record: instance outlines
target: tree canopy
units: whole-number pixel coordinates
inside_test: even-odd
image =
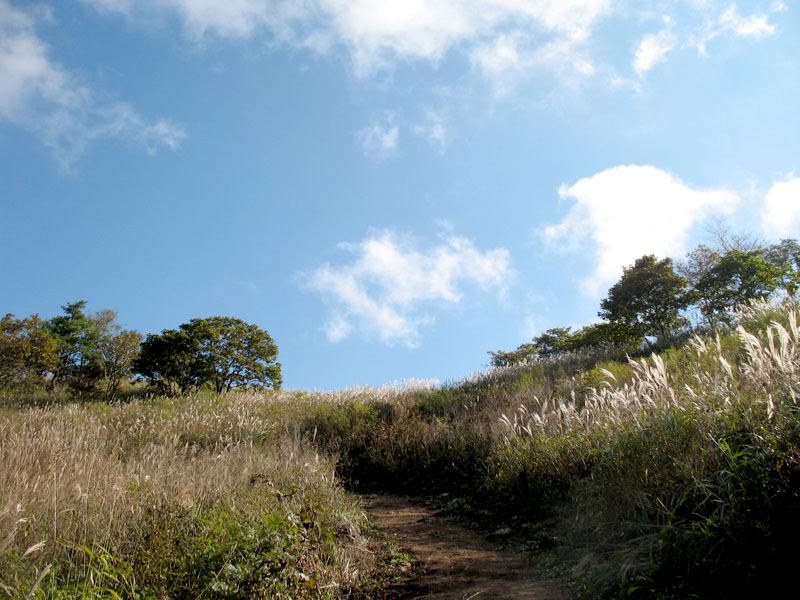
[[[58,363],[55,340],[47,333],[44,322],[36,314],[23,319],[16,319],[13,314],[7,314],[0,322],[0,388],[7,388],[13,385],[39,383],[44,375],[56,367]]]
[[[653,255],[646,255],[636,260],[632,266],[626,267],[620,280],[609,290],[608,297],[601,302],[600,317],[629,329],[639,336],[655,336],[658,340],[663,340],[687,323],[679,313],[689,305],[689,299],[686,293],[687,283],[685,279],[674,272],[671,258],[659,260]]]
[[[591,348],[617,348],[627,349],[633,346],[640,346],[642,339],[628,328],[613,323],[603,322],[585,326],[573,332],[571,327],[558,327],[549,329],[540,335],[533,338],[531,342],[520,345],[515,351],[490,351],[492,367],[500,367],[517,365],[527,361],[550,358],[572,352],[576,352]]]
[[[101,366],[105,385],[104,393],[106,401],[113,401],[116,397],[118,389],[122,381],[132,375],[132,364],[139,351],[142,335],[136,331],[125,330],[116,322],[117,312],[110,310],[103,310],[92,317],[99,334],[97,345],[97,358]]]
[[[646,254],[624,269],[621,279],[609,289],[608,297],[602,301],[599,316],[606,320],[572,331],[571,327],[553,327],[512,351],[489,352],[494,367],[512,365],[587,348],[616,348],[634,352],[641,351],[645,339],[652,351],[653,346],[671,342],[671,337],[690,325],[689,318],[698,311],[706,325],[712,327],[732,320],[734,307],[753,299],[772,297],[781,289],[792,297],[800,291],[800,243],[791,238],[768,246],[758,238],[747,234],[732,234],[719,223],[711,231],[714,243],[713,247],[700,244],[673,268],[672,259],[660,259]]]
[[[264,387],[279,389],[281,384],[281,365],[277,362],[278,348],[268,332],[237,318],[216,316],[194,319],[181,325],[178,330],[163,330],[161,334],[152,334],[142,343],[140,353],[134,364],[135,370],[166,391],[185,393],[207,384],[218,393],[241,387]]]
[[[70,383],[74,388],[88,389],[92,380],[97,378],[100,371],[98,361],[98,343],[101,335],[96,322],[83,312],[87,302],[82,300],[77,302],[69,303],[62,307],[64,314],[52,318],[46,325],[46,329],[55,342],[56,346],[57,361],[52,373],[52,388],[61,383]]]
[[[694,288],[695,294],[701,299],[700,308],[709,324],[728,319],[733,308],[750,300],[768,297],[780,287],[785,278],[791,279],[787,270],[787,265],[776,265],[766,259],[764,250],[743,251],[732,249],[727,251],[711,269],[703,275]]]

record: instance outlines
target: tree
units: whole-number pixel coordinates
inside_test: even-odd
[[[60,383],[67,382],[76,389],[89,390],[96,380],[102,377],[102,369],[97,359],[99,355],[98,346],[100,332],[95,322],[82,311],[86,305],[86,301],[80,301],[61,306],[65,314],[52,318],[46,325],[46,329],[54,339],[56,344],[57,361],[52,373],[52,390]]]
[[[788,295],[793,296],[796,294],[800,285],[800,245],[795,239],[784,239],[779,243],[771,246],[764,252],[764,259],[781,269],[781,276],[780,287],[786,290]]]
[[[194,319],[180,326],[179,330],[164,330],[161,334],[151,335],[142,343],[140,353],[134,364],[135,370],[166,391],[174,392],[175,387],[182,393],[209,384],[218,394],[236,387],[262,387],[281,388],[281,365],[277,361],[278,347],[268,333],[255,325],[230,317],[211,317],[206,319]]]
[[[181,329],[197,342],[205,379],[211,383],[218,394],[229,390],[233,387],[247,387],[247,386],[280,388],[281,381],[280,364],[276,362],[278,351],[277,346],[268,333],[257,326],[236,318],[215,316],[205,319],[193,319],[189,323],[182,325]]]
[[[750,252],[765,249],[765,242],[757,236],[749,233],[733,232],[719,217],[711,218],[709,223],[706,227],[706,239],[713,241],[721,254],[723,254],[731,250],[738,250],[744,252]]]
[[[492,365],[496,367],[513,366],[527,361],[558,356],[571,352],[593,349],[623,348],[641,345],[642,338],[629,328],[615,323],[603,322],[585,326],[574,332],[571,331],[571,327],[558,327],[549,329],[540,335],[533,338],[531,342],[523,344],[513,351],[490,351]]]
[[[527,361],[556,355],[568,350],[570,335],[570,327],[549,328],[545,333],[533,338],[532,343],[525,343],[519,346],[513,351],[489,351],[493,367],[501,367],[517,365]]]
[[[570,350],[597,349],[625,349],[642,348],[643,336],[626,325],[614,322],[601,322],[585,326],[574,333],[570,341]]]
[[[730,317],[730,312],[735,306],[743,304],[752,299],[762,299],[770,296],[780,287],[786,273],[784,268],[776,265],[766,259],[764,250],[742,251],[731,248],[711,270],[702,277],[695,287],[695,291],[699,298],[699,305],[709,323],[713,324],[718,321],[727,321]]]
[[[679,313],[688,306],[689,300],[686,294],[686,280],[674,272],[671,259],[667,258],[659,261],[654,255],[646,255],[636,260],[632,266],[624,268],[622,277],[609,291],[608,297],[602,301],[599,316],[618,326],[629,329],[631,333],[640,337],[655,336],[657,340],[665,340],[677,330],[685,325],[686,321]]]
[[[36,314],[24,319],[16,319],[13,314],[7,314],[0,322],[0,387],[9,387],[14,385],[38,382],[42,376],[51,371],[57,365],[56,342],[45,329],[45,323]]]
[[[109,310],[104,310],[91,317],[97,327],[99,334],[97,350],[105,384],[104,394],[106,401],[114,401],[121,381],[132,375],[132,364],[137,355],[142,338],[141,334],[135,331],[124,330],[116,321],[117,312]]]
[[[183,395],[194,389],[198,389],[203,381],[200,375],[203,370],[198,363],[199,357],[197,345],[183,330],[163,330],[161,334],[149,334],[141,344],[138,356],[133,360],[132,369],[146,378],[162,393],[172,395],[179,393]]]
[[[687,254],[686,258],[682,261],[678,261],[675,266],[675,271],[686,280],[689,287],[694,288],[704,275],[713,269],[723,256],[722,252],[701,244]]]

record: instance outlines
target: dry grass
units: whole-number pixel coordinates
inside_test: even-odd
[[[615,586],[647,590],[654,581],[687,582],[702,587],[705,597],[721,597],[774,580],[796,528],[787,516],[800,505],[797,483],[800,470],[800,410],[800,335],[796,303],[780,308],[762,304],[742,311],[742,322],[759,332],[756,336],[740,324],[729,337],[693,338],[685,349],[630,362],[635,374],[633,380],[619,385],[610,371],[601,386],[586,390],[582,397],[533,399],[499,418],[504,448],[498,451],[498,472],[505,487],[528,477],[536,481],[521,489],[532,498],[544,481],[544,494],[561,484],[571,497],[569,513],[573,538],[590,531],[583,550],[592,558],[581,566],[581,575],[597,582],[590,595]]]
[[[364,584],[374,566],[363,531],[365,517],[338,480],[389,491],[463,494],[483,514],[524,526],[526,521],[566,509],[565,537],[586,542],[580,576],[597,583],[588,596],[612,589],[633,593],[689,580],[711,598],[706,580],[735,586],[764,578],[798,528],[788,518],[800,505],[800,334],[797,303],[782,306],[754,305],[740,312],[742,327],[725,335],[693,339],[685,348],[619,365],[603,356],[576,355],[484,372],[452,385],[421,382],[329,392],[236,393],[221,398],[138,399],[126,405],[68,404],[36,408],[0,407],[0,598],[126,597],[343,598]]]
[[[82,586],[87,572],[75,573],[74,564],[86,560],[82,553],[99,551],[128,565],[136,565],[137,555],[155,551],[141,535],[143,527],[158,525],[155,514],[180,515],[182,521],[202,520],[220,512],[246,523],[272,513],[290,525],[294,518],[330,533],[303,546],[304,531],[295,532],[304,555],[295,562],[303,568],[300,580],[310,577],[316,582],[309,597],[324,596],[323,590],[350,589],[359,585],[364,515],[336,483],[332,461],[314,450],[292,433],[293,428],[280,416],[289,398],[247,394],[219,399],[196,397],[171,401],[136,401],[125,406],[75,405],[4,411],[0,415],[0,573],[7,596],[25,599],[38,584],[37,593],[56,594],[59,587]],[[43,581],[37,577],[47,569],[51,574]],[[113,570],[106,564],[105,573],[110,580]]]

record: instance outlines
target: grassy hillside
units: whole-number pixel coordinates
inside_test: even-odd
[[[101,404],[3,410],[0,416],[0,592],[14,598],[39,597],[212,598],[338,598],[363,582],[364,515],[336,482],[332,462],[295,434],[283,415],[302,409],[303,403],[287,396],[233,395],[219,399],[209,395],[174,400],[152,399],[112,407]]]
[[[800,418],[796,402],[800,393],[797,304],[776,310],[761,305],[740,316],[742,327],[723,336],[696,338],[684,347],[626,364],[591,354],[567,355],[516,367],[490,371],[453,385],[432,389],[361,389],[329,394],[294,392],[138,399],[126,404],[67,404],[32,408],[8,398],[0,412],[0,591],[11,598],[101,597],[316,598],[370,597],[381,563],[368,551],[370,532],[356,500],[344,488],[459,497],[460,514],[487,527],[508,526],[527,549],[544,554],[578,583],[575,594],[635,597],[740,597],[790,577],[800,506]]]

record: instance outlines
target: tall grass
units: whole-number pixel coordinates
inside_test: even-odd
[[[755,305],[741,311],[739,329],[690,340],[684,347],[621,363],[607,354],[573,354],[478,374],[463,381],[444,385],[418,384],[322,392],[241,393],[173,399],[141,398],[122,405],[80,404],[0,408],[0,594],[14,599],[81,597],[334,598],[357,597],[377,568],[359,506],[341,486],[416,494],[462,495],[473,518],[510,525],[519,536],[535,536],[531,547],[556,547],[583,582],[586,596],[699,597],[735,598],[789,579],[800,527],[795,516],[800,508],[800,336],[797,304],[779,306]],[[547,536],[536,523],[546,518],[552,530]]]
[[[786,575],[799,527],[793,515],[800,506],[800,413],[797,406],[800,393],[800,339],[794,307],[779,312],[763,307],[749,310],[744,324],[761,323],[761,336],[755,336],[740,325],[732,338],[693,339],[683,350],[630,362],[636,374],[631,382],[618,386],[610,372],[604,385],[588,390],[581,404],[573,400],[538,403],[535,410],[523,405],[513,416],[500,417],[506,431],[501,472],[518,480],[535,474],[535,487],[569,489],[577,526],[594,532],[592,544],[606,552],[606,572],[595,571],[599,586],[612,584],[632,591],[652,585],[691,585],[706,597],[738,597],[742,590],[768,586]],[[773,319],[764,328],[763,319],[767,314]]]
[[[220,598],[283,597],[336,598],[359,585],[364,572],[364,515],[335,481],[332,461],[303,442],[280,417],[286,398],[249,394],[218,399],[200,396],[172,401],[135,401],[126,405],[71,405],[0,412],[0,594],[13,598],[46,597],[211,597]]]
[[[560,515],[564,523],[556,536],[574,546],[573,555],[586,557],[580,570],[589,596],[620,590],[648,597],[666,588],[702,590],[703,597],[737,597],[739,590],[770,585],[786,566],[798,525],[791,516],[800,506],[800,418],[798,410],[800,356],[796,305],[787,304],[779,309],[762,304],[743,311],[739,329],[707,338],[695,337],[682,348],[620,364],[602,356],[571,356],[483,373],[455,385],[379,398],[363,397],[314,406],[302,426],[307,436],[339,455],[338,473],[353,486],[413,493],[451,493],[465,496],[477,515],[515,525]]]

